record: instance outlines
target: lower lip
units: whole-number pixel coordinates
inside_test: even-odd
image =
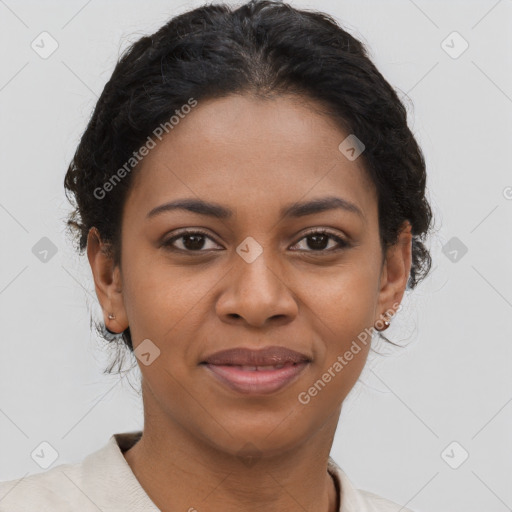
[[[307,366],[309,362],[303,362],[278,369],[268,370],[244,370],[239,366],[216,365],[204,364],[220,381],[236,391],[246,394],[269,394],[277,391],[298,378],[298,377]]]

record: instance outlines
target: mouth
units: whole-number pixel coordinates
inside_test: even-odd
[[[221,382],[225,384],[230,388],[238,392],[246,394],[267,394],[275,392],[281,389],[295,380],[309,364],[309,362],[303,362],[301,363],[287,363],[274,366],[270,365],[260,366],[217,365],[203,363],[208,370]]]
[[[311,358],[304,354],[281,347],[269,347],[264,349],[254,350],[239,348],[218,352],[208,357],[201,363],[215,379],[237,393],[258,395],[273,393],[296,381],[311,362]]]

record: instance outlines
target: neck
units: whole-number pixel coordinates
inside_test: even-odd
[[[146,417],[144,432],[139,442],[123,454],[143,489],[162,512],[181,510],[192,512],[212,512],[220,510],[227,512],[254,512],[264,510],[268,512],[295,512],[301,509],[313,512],[339,512],[339,498],[333,478],[327,471],[327,463],[340,411],[336,411],[316,434],[297,447],[278,453],[258,453],[252,458],[227,453],[214,445],[210,440],[194,437],[188,431],[172,421],[158,422],[148,422]]]

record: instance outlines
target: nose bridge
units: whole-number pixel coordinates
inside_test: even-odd
[[[236,255],[229,285],[220,298],[217,307],[218,313],[225,318],[242,317],[250,324],[263,324],[269,317],[293,317],[297,312],[297,306],[289,289],[285,282],[280,270],[282,267],[278,257],[274,255],[270,247],[264,248],[255,238],[247,237],[236,248]]]
[[[279,269],[278,258],[273,255],[270,243],[267,244],[265,248],[254,238],[249,236],[240,243],[236,249],[236,253],[241,260],[236,263],[237,269],[237,282],[242,284],[254,287],[253,293],[263,292],[268,294],[276,292],[281,286],[282,277],[278,275]],[[266,240],[268,242],[268,236]]]

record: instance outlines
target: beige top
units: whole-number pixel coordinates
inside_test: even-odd
[[[113,434],[106,445],[89,455],[81,462],[73,464],[62,464],[44,472],[0,483],[0,512],[69,512],[73,511],[88,512],[160,512],[141,486],[122,454],[138,441],[142,433],[140,430],[122,433]],[[356,490],[340,467],[329,457],[327,470],[334,476],[339,492],[341,488],[341,502],[339,512],[413,512],[370,492]]]

